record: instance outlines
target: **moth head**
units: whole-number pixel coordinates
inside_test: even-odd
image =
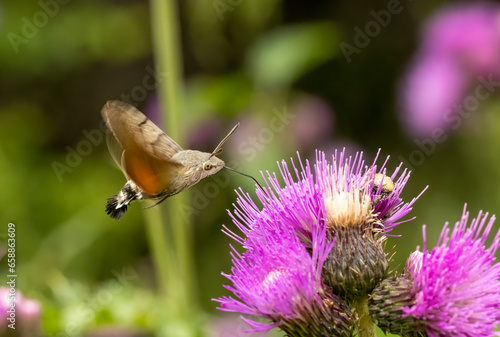
[[[216,173],[222,169],[225,165],[224,161],[212,155],[210,155],[210,157],[202,163],[202,177],[205,177]]]
[[[204,172],[205,171],[211,171],[215,170],[218,171],[223,168],[225,164],[224,161],[214,156],[210,156],[205,162],[204,160],[202,167]]]

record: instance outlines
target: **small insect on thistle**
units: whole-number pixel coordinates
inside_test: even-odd
[[[192,150],[184,150],[134,106],[118,101],[108,101],[100,112],[109,130],[107,137],[108,148],[113,158],[124,174],[127,181],[119,194],[113,196],[107,200],[106,213],[115,219],[121,219],[131,201],[139,199],[159,199],[155,206],[172,196],[197,183],[202,179],[218,172],[224,167],[231,170],[222,160],[216,157],[222,152],[222,146],[240,124],[237,124],[219,144],[212,153],[203,152]]]
[[[383,174],[377,173],[374,178],[373,189],[374,192],[377,193],[379,188],[380,188],[380,192],[379,193],[374,201],[374,205],[375,204],[380,201],[386,199],[389,194],[393,191],[395,187],[394,183],[391,179],[391,178]],[[381,187],[379,186],[382,185]]]
[[[374,178],[374,189],[378,189],[380,185],[382,185],[381,192],[387,194],[391,193],[394,189],[395,187],[394,183],[391,179],[391,178],[383,174],[377,173]]]

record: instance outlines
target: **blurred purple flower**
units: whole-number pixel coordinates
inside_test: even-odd
[[[297,142],[301,149],[312,149],[331,138],[333,134],[334,124],[334,114],[332,110],[326,102],[318,97],[307,95],[302,95],[293,106],[290,113],[295,116],[293,123],[294,132],[293,133],[296,138]]]
[[[487,239],[492,229],[495,218],[493,215],[488,221],[488,212],[484,215],[480,212],[477,218],[473,219],[469,228],[467,228],[469,214],[465,209],[461,221],[456,223],[450,235],[450,230],[446,224],[442,231],[438,244],[432,251],[428,252],[424,226],[424,247],[422,255],[413,255],[413,267],[409,268],[413,279],[413,286],[412,293],[415,299],[415,303],[403,309],[404,315],[418,320],[430,337],[445,336],[492,336],[496,335],[493,330],[500,324],[500,263],[495,263],[495,253],[500,245],[500,231],[497,232],[489,248],[485,247]]]
[[[156,93],[150,97],[148,100],[146,105],[144,109],[144,114],[156,125],[163,129],[162,120],[162,114],[160,110],[160,103],[158,95]]]
[[[452,116],[456,114],[469,85],[481,76],[486,77],[492,76],[496,78],[500,75],[500,5],[491,3],[476,3],[445,8],[429,20],[424,28],[421,45],[414,58],[400,86],[400,94],[402,114],[401,119],[409,134],[415,136],[426,137],[430,136],[439,129],[447,129],[453,120]]]
[[[237,120],[240,124],[237,131],[231,137],[231,141],[226,142],[224,150],[228,157],[244,159],[250,161],[254,159],[264,148],[266,144],[261,136],[259,139],[259,135],[266,127],[266,126],[261,117],[250,111],[249,112],[238,117]]]
[[[493,73],[497,74],[500,69],[500,8],[499,4],[482,2],[474,4],[458,5],[440,11],[429,20],[423,34],[423,42],[422,49],[425,54],[447,55],[462,62],[465,68],[475,73],[486,75]]]
[[[213,151],[218,143],[222,139],[224,132],[230,131],[231,124],[227,130],[221,118],[214,115],[213,117],[209,117],[191,126],[186,134],[186,139],[182,140],[183,144],[182,148],[186,148],[209,152]],[[162,129],[164,128],[162,121],[163,117],[160,108],[160,103],[158,95],[154,94],[148,101],[144,110],[144,114],[155,124]],[[181,140],[174,140],[180,142]]]
[[[224,134],[228,132],[232,126],[231,125],[227,130],[221,118],[215,117],[208,119],[204,120],[192,127],[190,131],[189,136],[187,140],[188,144],[188,148],[203,151],[210,152],[214,150],[217,145],[222,139]]]
[[[9,316],[9,313],[7,312],[10,308],[9,289],[9,287],[0,287],[0,318],[2,322],[6,322]],[[3,333],[7,327],[7,324],[1,324],[0,327],[0,333]]]
[[[465,92],[467,84],[466,76],[460,66],[455,65],[455,60],[447,56],[436,57],[434,56],[426,56],[416,60],[409,71],[402,86],[401,96],[404,113],[401,117],[404,124],[407,130],[411,135],[425,137],[429,136],[439,128],[446,129],[449,123],[445,116],[449,115],[453,109],[455,104],[459,103]]]
[[[38,301],[26,298],[22,294],[19,290],[15,290],[15,302],[10,292],[11,287],[0,287],[0,317],[3,322],[0,326],[0,334],[4,334],[7,329],[11,330],[7,326],[12,323],[14,323],[15,329],[10,331],[17,331],[17,336],[28,337],[32,337],[39,336],[40,327],[39,327],[41,312],[41,305]],[[10,303],[15,303],[13,308]],[[13,322],[9,319],[13,317]]]

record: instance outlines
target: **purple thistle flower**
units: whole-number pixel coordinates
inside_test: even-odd
[[[306,168],[299,159],[302,170],[301,174],[292,162],[294,171],[299,182],[295,182],[284,160],[279,167],[280,172],[285,184],[284,188],[281,187],[278,178],[274,172],[272,176],[268,171],[268,180],[264,178],[268,187],[265,195],[261,190],[257,190],[257,195],[260,201],[264,206],[262,210],[254,203],[249,194],[239,191],[234,214],[230,214],[234,222],[245,235],[249,236],[249,232],[260,227],[268,228],[269,226],[273,226],[274,221],[282,222],[296,231],[298,235],[307,247],[311,247],[312,230],[313,226],[323,219],[324,209],[321,192],[316,185],[309,162],[306,162]]]
[[[242,192],[238,193],[237,206],[232,216],[233,220],[244,233],[248,233],[247,227],[251,229],[261,225],[257,218],[277,217],[286,221],[295,228],[306,245],[310,244],[311,224],[316,222],[320,219],[329,218],[331,224],[338,222],[346,223],[346,217],[362,217],[376,220],[377,230],[386,234],[400,224],[410,220],[400,220],[411,211],[413,204],[420,195],[407,204],[403,202],[400,195],[409,178],[410,173],[406,169],[400,174],[402,163],[397,167],[391,176],[387,176],[393,183],[392,191],[385,191],[383,184],[376,185],[376,176],[386,177],[386,172],[385,166],[389,158],[388,156],[379,170],[376,165],[379,153],[370,166],[366,165],[362,157],[363,153],[358,153],[353,157],[344,157],[344,151],[335,153],[332,158],[333,165],[327,161],[323,152],[318,151],[314,168],[314,175],[308,160],[304,166],[299,156],[300,171],[292,160],[296,183],[285,161],[278,165],[285,186],[281,187],[280,182],[276,174],[267,172],[267,180],[264,176],[267,186],[266,195],[257,189],[258,200],[265,206],[261,211],[248,194]],[[243,223],[250,225],[246,227]]]
[[[302,149],[314,149],[315,146],[322,143],[327,140],[332,138],[332,130],[334,130],[335,115],[329,104],[318,97],[307,95],[300,95],[296,102],[294,104],[291,113],[295,115],[293,126],[293,134],[296,139],[296,143],[299,144]]]
[[[385,166],[389,158],[388,156],[379,170],[376,165],[379,153],[378,152],[371,166],[367,166],[362,158],[363,153],[357,153],[354,158],[344,158],[344,151],[338,155],[336,151],[333,157],[333,165],[328,163],[323,153],[319,152],[317,156],[316,175],[327,211],[327,215],[333,223],[340,223],[344,226],[348,223],[363,224],[367,222],[373,222],[376,229],[386,234],[400,224],[411,220],[398,221],[411,211],[411,207],[419,196],[408,203],[404,203],[400,197],[401,193],[409,178],[409,173],[406,169],[397,177],[401,169],[402,163],[397,167],[391,176],[386,175],[386,170]],[[353,216],[357,218],[349,218]]]
[[[345,158],[343,152],[333,155],[333,163],[328,163],[323,152],[318,152],[313,171],[308,161],[304,165],[299,157],[300,171],[292,160],[293,176],[284,160],[279,167],[284,186],[282,187],[276,174],[267,172],[266,191],[255,191],[263,208],[258,207],[249,194],[239,190],[234,212],[229,214],[242,233],[241,237],[225,227],[225,233],[241,244],[246,251],[240,255],[233,247],[233,267],[230,275],[225,275],[234,285],[226,286],[238,299],[226,297],[215,300],[221,303],[220,310],[233,311],[270,318],[274,323],[262,324],[247,320],[254,327],[252,331],[265,331],[277,326],[286,331],[300,327],[313,325],[318,332],[327,327],[339,329],[338,333],[347,332],[351,320],[349,310],[341,299],[332,294],[339,294],[336,276],[340,270],[341,282],[345,281],[345,271],[350,272],[355,284],[352,288],[363,291],[374,286],[370,283],[377,282],[388,272],[388,262],[380,243],[386,233],[402,222],[401,218],[407,214],[416,198],[405,204],[399,196],[409,177],[407,170],[399,174],[401,164],[391,176],[386,175],[385,162],[379,170],[374,163],[369,166],[364,163],[361,152],[354,157]],[[344,250],[345,246],[343,228],[353,228],[354,232],[372,234],[353,238],[347,235],[347,244],[352,245],[358,254],[372,254],[366,258]],[[369,268],[379,263],[362,260],[372,256],[374,251],[381,260],[383,271],[374,278]],[[375,248],[366,249],[364,238],[371,235],[373,240],[370,244]],[[348,263],[353,259],[361,259],[359,270]],[[358,285],[368,281],[370,285],[364,288]],[[381,233],[380,242],[373,238]],[[338,263],[345,269],[335,268]],[[334,249],[338,254],[331,256]]]
[[[379,235],[391,231],[410,210],[415,198],[410,204],[403,204],[399,196],[410,175],[405,170],[398,179],[394,181],[402,165],[397,168],[391,177],[386,175],[385,165],[388,159],[383,164],[379,171],[375,165],[378,155],[371,166],[365,165],[361,154],[344,159],[343,152],[338,157],[336,153],[331,164],[326,161],[323,154],[318,155],[316,170],[317,177],[325,206],[327,223],[329,234],[337,239],[337,243],[326,261],[324,268],[325,282],[337,293],[350,298],[364,297],[369,293],[388,275],[389,263],[387,256],[383,248],[384,235]]]
[[[408,134],[415,136],[427,137],[437,130],[449,128],[450,119],[456,112],[468,85],[468,78],[461,67],[448,55],[423,54],[418,56],[413,60],[401,85],[400,92],[400,103],[402,110],[401,120]]]
[[[334,243],[326,240],[326,227],[324,221],[313,225],[313,243],[311,254],[300,241],[294,229],[279,219],[270,218],[262,219],[268,223],[247,233],[248,249],[244,254],[240,254],[233,248],[232,256],[234,265],[231,275],[222,274],[233,282],[233,286],[224,286],[236,295],[240,300],[229,297],[225,297],[215,300],[221,303],[220,310],[239,312],[271,319],[275,323],[267,324],[243,318],[247,322],[254,328],[248,331],[266,331],[279,325],[285,331],[296,331],[306,328],[312,332],[331,331],[341,333],[352,325],[347,314],[348,309],[339,298],[328,294],[321,278],[322,265]],[[323,321],[314,319],[320,317]]]
[[[413,285],[412,294],[415,299],[414,304],[403,308],[404,316],[416,319],[424,326],[429,336],[492,336],[499,335],[492,330],[500,323],[500,264],[495,262],[495,253],[500,245],[500,229],[496,234],[490,246],[486,248],[486,241],[492,229],[495,218],[493,215],[488,222],[488,213],[483,215],[481,211],[477,218],[473,219],[469,228],[467,228],[469,213],[464,209],[463,216],[450,233],[447,223],[443,229],[437,246],[428,252],[424,225],[424,247],[420,263],[416,261],[412,263],[416,267],[409,268],[413,279]],[[421,262],[420,271],[418,266]],[[415,255],[414,260],[418,260]]]

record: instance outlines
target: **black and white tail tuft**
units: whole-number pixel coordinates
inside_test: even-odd
[[[127,210],[128,204],[134,200],[138,199],[142,199],[142,194],[137,186],[130,179],[124,186],[120,192],[120,193],[109,198],[108,198],[106,206],[106,212],[111,218],[119,220]]]

